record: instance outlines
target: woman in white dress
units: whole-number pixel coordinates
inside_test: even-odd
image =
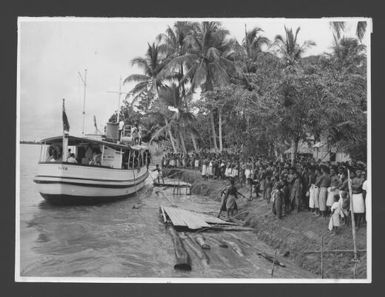
[[[362,178],[353,171],[352,170],[351,177],[352,196],[351,211],[353,211],[355,223],[356,223],[356,228],[359,228],[362,221],[363,221],[365,210],[365,205],[363,195],[363,190],[362,188],[363,182]]]
[[[231,176],[235,179],[239,178],[238,177],[238,169],[236,165],[235,164],[231,167],[234,167],[232,168],[232,172]]]
[[[209,163],[207,170],[208,168],[207,172],[207,176],[210,178],[214,177],[213,176],[213,162],[211,159]]]
[[[206,164],[206,160],[205,158],[202,162],[202,169],[201,173],[202,177],[206,177],[206,173],[207,169],[205,168],[207,168]]]
[[[195,169],[199,169],[199,159],[195,159]]]
[[[363,183],[362,188],[364,192],[365,200],[365,219],[366,223],[367,223],[369,219],[368,214],[368,206],[370,205],[371,201],[371,196],[369,191],[368,193],[368,185],[366,177],[366,173],[364,171],[363,176],[364,179],[365,177],[365,181]]]
[[[339,184],[339,178],[336,174],[336,173],[335,169],[331,168],[331,175],[330,173],[331,180],[331,184],[329,188],[328,189],[328,194],[327,198],[326,205],[328,208],[328,210],[330,210],[332,205],[334,202],[334,195],[339,193],[337,189]]]
[[[247,162],[245,170],[245,177],[247,184],[250,184],[251,168],[251,166],[250,162]]]
[[[230,162],[228,162],[226,168],[225,173],[225,177],[227,178],[231,177],[231,166]]]
[[[315,187],[316,176],[313,167],[311,170],[310,178],[309,176],[310,181],[309,196],[309,207],[312,213],[316,212],[315,211],[315,200],[316,196]]]

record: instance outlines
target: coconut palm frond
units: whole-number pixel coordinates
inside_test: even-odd
[[[136,66],[142,69],[143,69],[145,74],[149,74],[151,71],[148,64],[146,59],[141,57],[137,57],[131,60],[131,64],[132,66]]]
[[[337,37],[339,39],[341,38],[342,34],[342,33],[345,29],[345,22],[337,21],[333,22],[330,22],[330,26]]]
[[[144,91],[147,91],[148,86],[148,82],[146,80],[145,82],[141,82],[137,84],[130,90],[129,94],[134,95],[140,93]]]
[[[191,84],[191,88],[194,89],[199,86],[205,83],[207,78],[207,69],[206,64],[202,61],[197,67],[194,74]]]
[[[154,140],[158,139],[161,135],[166,133],[169,128],[170,124],[168,125],[166,125],[162,127],[155,131],[151,138],[149,142],[151,144]]]
[[[365,21],[359,21],[357,24],[356,31],[356,35],[361,42],[366,32],[367,24],[367,22]]]
[[[133,74],[124,79],[123,84],[125,84],[131,82],[142,82],[147,81],[151,78],[149,76],[140,74]]]
[[[219,59],[221,54],[219,50],[217,48],[211,47],[207,50],[207,58],[210,60],[217,60]]]

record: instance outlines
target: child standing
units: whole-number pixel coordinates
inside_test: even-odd
[[[331,231],[335,230],[335,234],[338,234],[340,225],[340,217],[344,217],[344,213],[341,208],[341,204],[339,203],[340,197],[340,195],[339,194],[335,194],[334,197],[334,201],[331,207],[331,217],[330,217],[328,229]]]

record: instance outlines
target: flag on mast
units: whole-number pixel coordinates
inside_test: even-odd
[[[70,129],[69,121],[68,120],[65,110],[65,99],[63,99],[63,110],[62,114],[63,126],[63,130],[65,134],[68,134]]]

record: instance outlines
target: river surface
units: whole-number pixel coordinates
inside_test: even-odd
[[[241,247],[245,255],[241,257],[230,248],[223,248],[213,244],[207,254],[210,261],[208,265],[202,262],[191,250],[187,249],[192,259],[192,270],[188,272],[174,270],[175,256],[171,238],[159,216],[159,205],[168,206],[172,205],[216,215],[220,203],[200,196],[188,195],[172,195],[171,189],[153,188],[151,176],[147,181],[146,186],[134,196],[124,200],[95,206],[53,206],[45,202],[37,191],[33,178],[37,171],[37,162],[40,149],[38,145],[20,144],[20,276],[26,277],[138,277],[173,278],[177,277],[192,278],[271,278],[272,263],[257,255],[257,251],[262,250],[273,255],[275,251],[257,239],[253,232],[217,232],[203,233],[206,238],[224,239],[235,242]],[[298,267],[286,259],[280,259],[287,267],[275,267],[274,278],[312,278],[314,275]],[[137,210],[134,206],[140,206]]]

